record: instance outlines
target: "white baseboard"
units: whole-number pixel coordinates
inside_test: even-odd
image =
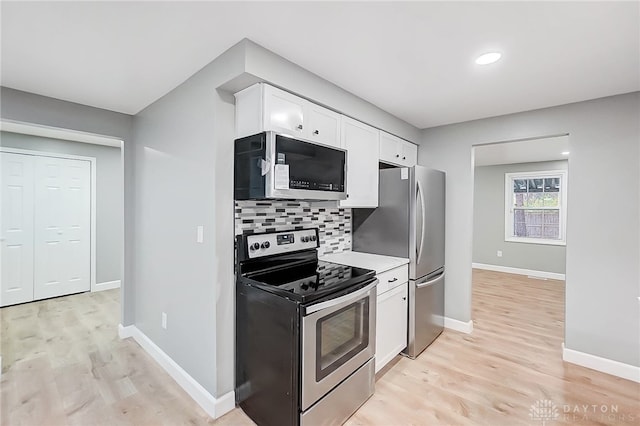
[[[478,263],[472,263],[472,268],[515,274],[535,277],[552,279],[557,280],[565,280],[565,274],[534,270],[494,265]]]
[[[161,349],[134,325],[124,326],[120,324],[118,330],[120,338],[132,337],[195,401],[208,415],[214,419],[220,417],[230,411],[235,407],[235,392],[231,391],[217,398],[212,395]]]
[[[118,334],[120,339],[124,339],[133,336],[133,330],[135,326],[131,325],[127,326],[122,326],[124,325],[120,324],[118,326]]]
[[[444,327],[450,329],[468,334],[473,333],[473,323],[472,319],[467,322],[460,321],[449,317],[444,317]]]
[[[563,361],[575,364],[595,370],[618,377],[640,383],[640,367],[627,364],[586,353],[566,348],[563,342],[562,345]]]
[[[94,292],[108,290],[118,288],[120,288],[121,284],[121,280],[114,280],[116,281],[111,281],[99,283],[95,284],[95,286],[93,290]]]

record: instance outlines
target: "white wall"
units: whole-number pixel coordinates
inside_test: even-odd
[[[639,265],[640,253],[640,189],[639,160],[640,130],[640,92],[526,112],[445,126],[425,130],[419,153],[419,163],[447,171],[447,189],[446,262],[448,273],[445,315],[463,321],[471,319],[471,280],[473,200],[473,180],[472,145],[564,134],[570,134],[570,152],[567,244],[566,255],[566,307],[565,344],[567,348],[636,366],[640,365],[640,318],[638,301],[640,277]]]
[[[473,262],[477,263],[563,274],[565,273],[565,246],[559,245],[537,244],[505,241],[505,173],[559,170],[567,170],[567,160],[561,161],[510,164],[476,167],[474,173],[474,190],[473,197],[474,201],[473,246]],[[502,257],[497,256],[497,250],[502,251]]]

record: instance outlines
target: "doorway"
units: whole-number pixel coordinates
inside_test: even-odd
[[[564,288],[568,189],[568,175],[570,151],[568,135],[548,137],[473,146],[474,190],[473,194],[472,319],[494,328],[501,333],[528,334],[531,342],[542,338],[539,349],[551,344],[551,348],[561,359],[560,346],[564,337],[565,292]]]
[[[2,260],[5,265],[11,257],[16,258],[12,265],[2,267],[2,287],[12,287],[16,293],[23,293],[21,300],[29,300],[29,293],[33,292],[33,300],[86,291],[94,292],[121,288],[124,265],[124,149],[122,140],[106,136],[33,124],[3,120],[0,144],[2,159],[1,187],[2,209],[0,219]],[[20,302],[3,291],[0,295],[0,305],[5,306]],[[14,230],[12,237],[24,240],[12,248],[5,237],[10,228]],[[18,291],[20,287],[27,288],[31,279],[35,283],[30,291]],[[46,291],[39,291],[38,282],[42,284]],[[13,196],[19,197],[17,202],[8,199]],[[56,288],[66,287],[65,292]]]

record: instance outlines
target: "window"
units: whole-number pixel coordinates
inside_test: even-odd
[[[558,171],[519,173],[505,173],[505,241],[561,245],[565,245],[566,211],[566,187],[567,173],[564,169]]]

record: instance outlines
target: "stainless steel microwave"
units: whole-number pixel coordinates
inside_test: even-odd
[[[234,153],[234,199],[239,200],[260,199],[346,200],[346,150],[316,144],[269,131],[235,140]]]

